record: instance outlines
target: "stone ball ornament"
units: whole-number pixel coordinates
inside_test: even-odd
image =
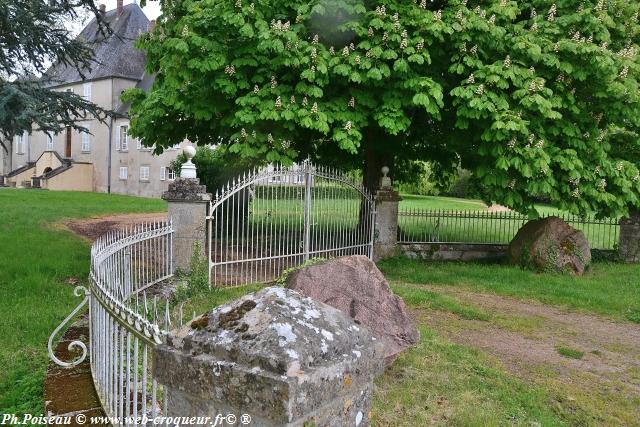
[[[196,171],[196,166],[191,162],[196,153],[195,147],[188,145],[183,148],[183,152],[187,160],[181,167],[180,178],[187,179],[196,179],[197,176]]]
[[[196,154],[196,150],[193,146],[189,145],[189,146],[184,147],[183,152],[186,157],[187,157],[188,161],[191,161]]]

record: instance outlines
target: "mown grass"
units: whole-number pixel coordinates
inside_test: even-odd
[[[472,348],[452,343],[424,325],[420,326],[421,339],[418,345],[402,354],[394,363],[376,382],[377,386],[373,407],[373,425],[392,426],[444,425],[473,426],[530,425],[559,426],[569,424],[553,409],[551,396],[541,387],[526,383],[511,376],[495,360]]]
[[[400,209],[409,209],[456,210],[486,210],[487,207],[485,203],[479,200],[463,199],[451,197],[413,195],[409,194],[401,194],[402,199],[399,205]]]
[[[452,262],[431,262],[397,257],[380,262],[378,266],[390,280],[408,283],[459,287],[479,292],[488,292],[525,299],[530,299],[549,304],[557,305],[604,315],[619,319],[640,323],[640,265],[630,265],[610,263],[594,263],[583,276],[562,275],[551,273],[535,273],[513,266],[494,264],[462,263]]]
[[[92,193],[66,192],[51,192],[43,190],[28,190],[0,189],[0,312],[3,318],[0,324],[0,413],[43,413],[43,381],[47,363],[46,343],[50,333],[64,319],[80,300],[73,296],[73,287],[65,283],[68,277],[76,277],[86,282],[89,266],[89,246],[87,242],[53,224],[66,218],[79,218],[116,213],[165,211],[166,203],[160,200]]]

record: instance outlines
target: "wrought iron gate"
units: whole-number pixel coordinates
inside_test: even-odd
[[[287,168],[271,166],[242,176],[225,185],[215,196],[210,206],[208,221],[209,278],[212,286],[235,286],[252,283],[265,283],[275,280],[284,270],[298,265],[311,258],[323,258],[359,254],[372,258],[375,217],[375,199],[360,185],[346,175],[330,168],[315,166],[306,161],[303,165]]]

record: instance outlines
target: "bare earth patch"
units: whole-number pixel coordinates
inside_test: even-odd
[[[157,221],[164,221],[168,218],[166,213],[153,213],[131,214],[105,216],[96,218],[82,219],[76,219],[64,222],[63,225],[74,233],[92,241],[96,240],[100,236],[110,231],[127,227],[142,223]]]
[[[437,331],[452,341],[479,349],[499,359],[508,371],[526,380],[544,385],[558,401],[574,402],[576,423],[591,425],[613,424],[620,425],[640,425],[640,324],[613,321],[599,316],[573,312],[534,302],[527,302],[508,297],[470,292],[457,289],[429,286],[425,286],[426,289],[453,297],[465,304],[474,306],[486,312],[491,316],[489,321],[460,319],[457,315],[443,311],[424,309],[414,309],[412,313],[418,321]],[[559,353],[558,348],[569,348],[585,354],[579,359],[564,356]]]

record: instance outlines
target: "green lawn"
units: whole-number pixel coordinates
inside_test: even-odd
[[[479,200],[464,199],[449,197],[412,195],[408,194],[401,194],[402,200],[399,206],[400,209],[420,209],[443,210],[462,210],[467,211],[486,210],[487,207],[485,203]]]
[[[540,372],[537,380],[528,380],[512,373],[495,357],[473,347],[454,343],[431,327],[433,321],[430,314],[435,311],[453,314],[457,320],[499,325],[516,330],[528,330],[539,327],[532,319],[491,312],[468,301],[439,292],[439,288],[456,287],[467,290],[508,295],[527,300],[531,299],[573,310],[599,314],[616,319],[640,321],[640,266],[621,265],[598,263],[583,277],[549,274],[536,274],[508,266],[452,263],[433,263],[398,258],[379,262],[379,266],[392,282],[393,291],[402,298],[412,311],[421,334],[421,343],[402,354],[377,380],[372,413],[374,425],[459,425],[470,426],[539,425],[546,426],[591,425],[599,419],[604,425],[632,419],[634,401],[626,399],[624,393],[589,393],[583,396],[584,384],[565,387],[554,382],[554,375],[548,372]],[[258,289],[257,285],[232,289],[206,290],[196,294],[184,303],[184,315],[201,314],[218,305]],[[566,358],[579,359],[583,354],[574,348],[558,346],[557,353]],[[434,286],[427,290],[425,284]]]
[[[0,305],[0,311],[4,318],[0,325],[0,413],[43,413],[43,380],[48,360],[46,346],[49,335],[60,321],[64,319],[80,300],[73,295],[73,287],[64,282],[70,277],[78,277],[85,283],[89,267],[89,243],[53,224],[66,218],[78,218],[117,213],[166,211],[166,203],[160,200],[92,193],[66,192],[51,192],[43,190],[28,190],[0,189]]]
[[[533,273],[517,267],[505,265],[447,262],[428,262],[397,257],[380,262],[379,267],[390,280],[405,283],[428,284],[442,286],[453,286],[480,292],[489,292],[542,302],[605,315],[622,320],[628,320],[640,323],[640,265],[630,265],[611,263],[594,263],[583,277],[550,273]]]

